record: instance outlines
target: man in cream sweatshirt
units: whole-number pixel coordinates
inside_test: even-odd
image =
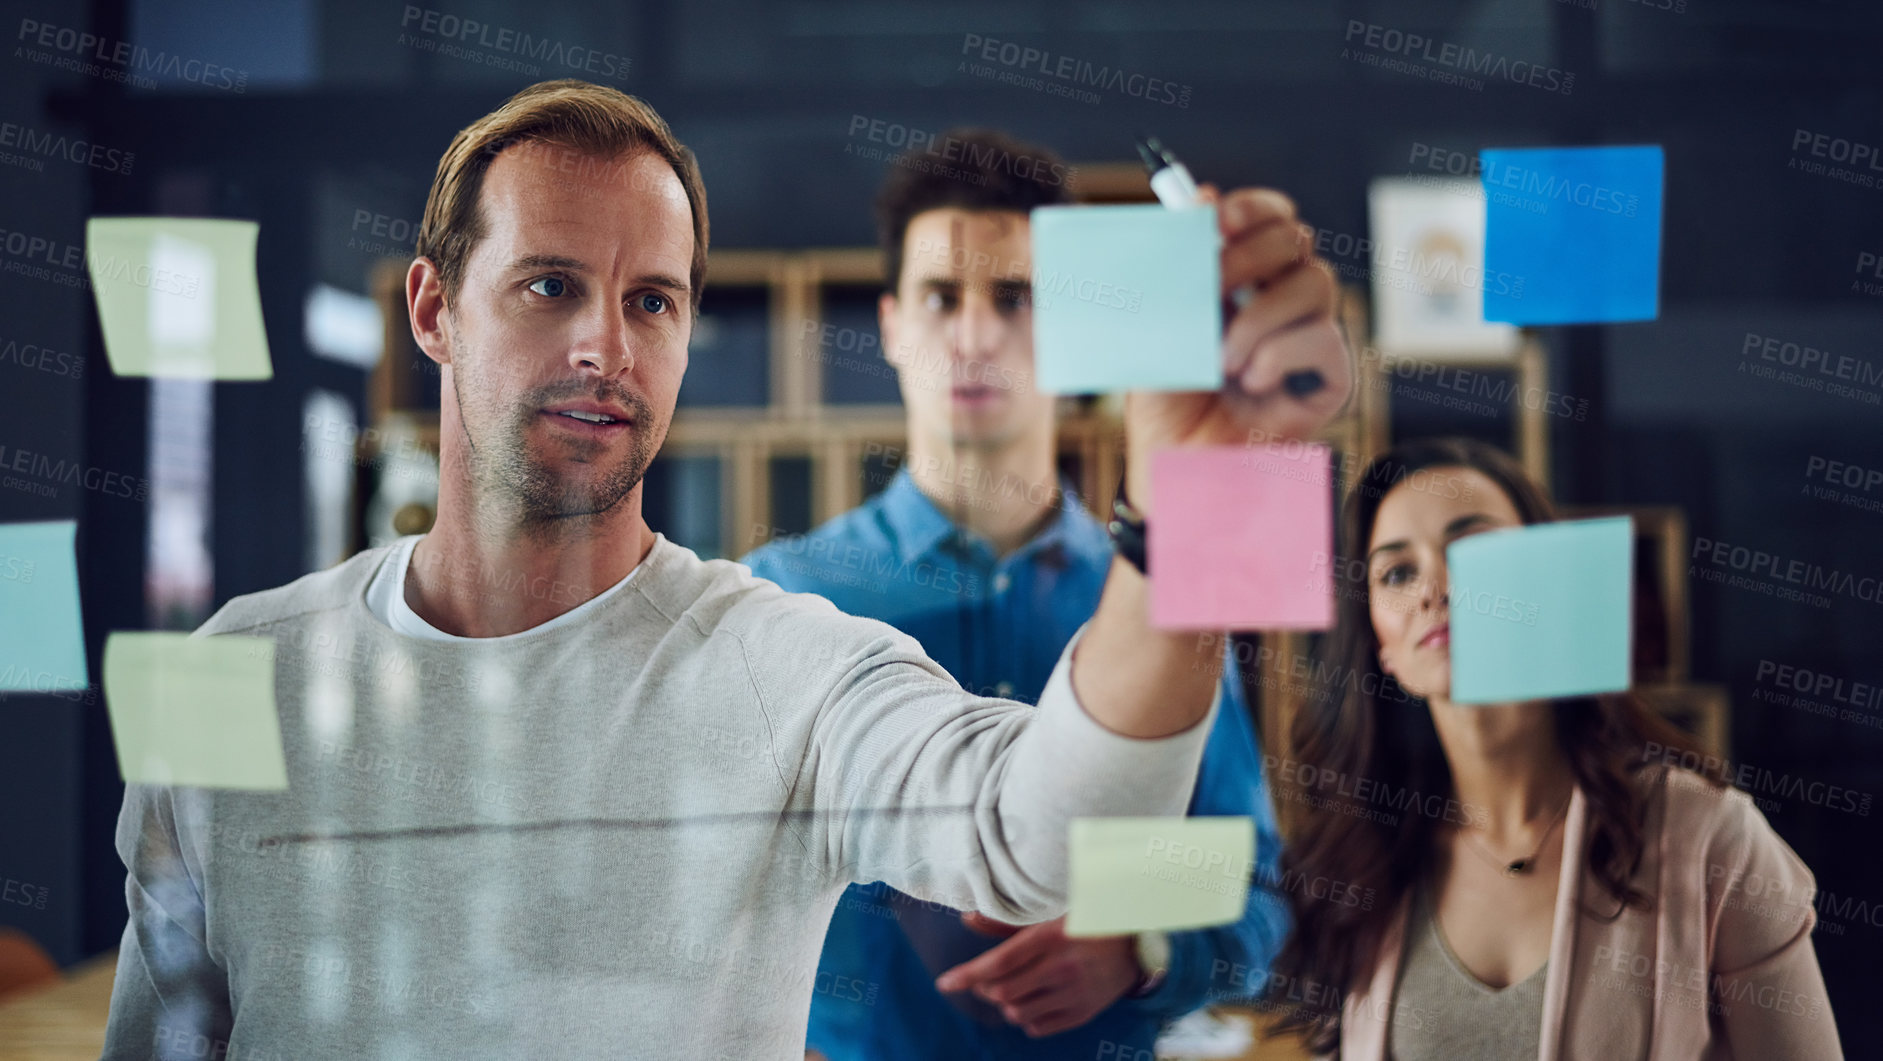
[[[131,784],[117,830],[129,908],[104,1051],[106,1058],[647,1057],[782,1059],[801,1057],[809,1002],[818,991],[868,1003],[875,986],[816,973],[823,930],[847,883],[881,880],[915,897],[1017,923],[1051,919],[1065,909],[1067,825],[1073,818],[1183,814],[1213,708],[1217,657],[1194,636],[1150,629],[1146,577],[1115,558],[1098,611],[1060,661],[1036,707],[966,693],[907,636],[672,544],[642,521],[640,481],[671,423],[704,274],[708,220],[696,163],[650,107],[612,89],[564,80],[531,86],[461,132],[441,159],[406,288],[414,338],[441,370],[441,487],[434,530],[225,606],[197,632],[271,640],[289,789],[270,793]],[[1147,458],[1158,447],[1240,443],[1252,429],[1305,438],[1334,416],[1352,387],[1347,355],[1332,321],[1333,283],[1309,255],[1291,203],[1275,192],[1237,191],[1219,199],[1224,290],[1255,282],[1265,293],[1228,323],[1222,392],[1133,394],[1127,402],[1127,496],[1153,520]],[[1330,385],[1302,399],[1282,389],[1286,372],[1318,370]]]

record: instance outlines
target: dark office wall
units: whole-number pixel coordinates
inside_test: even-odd
[[[93,12],[254,74],[245,93],[180,86],[126,95],[99,80],[0,59],[9,108],[29,121],[63,120],[138,151],[135,176],[0,167],[1,225],[79,241],[86,205],[149,210],[165,175],[207,175],[206,212],[262,219],[261,262],[276,381],[217,387],[217,600],[285,582],[303,569],[298,416],[312,385],[362,395],[360,372],[309,359],[299,335],[299,298],[312,281],[363,282],[357,211],[415,221],[438,156],[454,131],[530,80],[576,71],[539,61],[537,74],[498,68],[515,54],[473,42],[451,55],[427,13],[466,18],[613,58],[617,76],[588,75],[649,98],[701,156],[718,247],[853,244],[872,240],[868,203],[887,166],[870,151],[960,124],[995,125],[1046,142],[1074,161],[1127,160],[1134,132],[1157,132],[1210,181],[1273,184],[1294,194],[1305,218],[1335,233],[1364,234],[1367,181],[1410,171],[1420,145],[1447,150],[1548,143],[1662,143],[1668,153],[1661,320],[1647,324],[1546,330],[1556,389],[1589,401],[1588,419],[1552,425],[1554,487],[1564,501],[1676,505],[1694,534],[1865,577],[1883,577],[1883,513],[1806,494],[1812,457],[1883,468],[1880,407],[1740,373],[1747,335],[1772,336],[1883,366],[1883,298],[1856,273],[1861,253],[1883,254],[1883,170],[1869,187],[1801,170],[1800,131],[1883,149],[1883,16],[1873,4],[1607,0],[1598,7],[1547,2],[1047,4],[703,3],[297,3],[273,5],[302,33],[203,31],[205,5],[168,0]],[[1847,592],[1818,607],[1693,580],[1694,677],[1731,687],[1734,753],[1763,775],[1883,792],[1883,733],[1869,724],[1756,703],[1762,661],[1811,669],[1849,682],[1883,683],[1883,602]],[[58,909],[1,912],[69,958],[112,941],[123,914],[97,809],[115,800],[115,772],[66,704],[13,696],[0,753],[0,872],[48,884]],[[1867,996],[1878,982],[1866,959],[1883,940],[1883,886],[1876,815],[1845,810],[1784,785],[1770,820],[1813,867],[1842,914],[1817,939],[1847,1044],[1883,1032]],[[0,442],[138,462],[137,388],[108,381],[85,386],[0,364]],[[1492,78],[1479,90],[1367,64],[1373,26],[1575,76],[1567,93]],[[85,298],[73,289],[3,273],[4,328],[101,359]],[[1046,91],[1047,77],[999,61],[1002,42],[1133,78],[1087,102]],[[139,579],[135,514],[117,514],[111,556],[88,556],[88,594],[123,593]],[[84,498],[35,499],[0,490],[0,519],[78,515]],[[97,648],[110,607],[87,600],[88,639]],[[1151,78],[1170,84],[1182,103],[1146,99]],[[58,4],[26,5],[36,18],[71,23]],[[118,604],[120,624],[137,624],[138,609]]]
[[[73,284],[83,272],[64,267],[68,246],[81,243],[89,177],[85,167],[54,159],[0,165],[0,316],[0,465],[7,481],[29,480],[32,486],[0,486],[0,522],[79,519],[88,505],[82,487],[14,474],[10,466],[35,467],[41,457],[53,463],[86,461],[83,411],[89,378],[106,369],[88,342],[89,295]],[[61,962],[89,953],[83,946],[82,850],[99,842],[81,827],[83,776],[80,767],[86,714],[103,710],[96,702],[46,695],[0,694],[0,888],[12,901],[0,901],[0,923],[29,932]],[[0,121],[41,134],[83,134],[76,126],[48,121],[44,101],[63,81],[50,67],[17,60],[0,62]]]

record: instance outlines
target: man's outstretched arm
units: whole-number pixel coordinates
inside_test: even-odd
[[[813,812],[804,847],[842,881],[885,881],[907,894],[1014,923],[1040,922],[1064,913],[1069,822],[1080,817],[1181,816],[1188,805],[1221,670],[1215,640],[1151,629],[1146,578],[1121,559],[1115,562],[1097,615],[1073,640],[1034,708],[965,695],[911,640],[882,626],[871,638],[832,629],[816,637],[817,649],[768,637],[753,639],[751,677],[771,729],[786,746],[780,763],[804,762],[791,787],[794,807]],[[1273,192],[1238,192],[1223,202],[1225,291],[1253,283],[1261,292],[1227,329],[1224,354],[1230,384],[1216,393],[1131,394],[1127,407],[1129,497],[1149,519],[1157,519],[1148,474],[1150,454],[1159,447],[1240,444],[1258,430],[1265,437],[1302,437],[1316,432],[1339,411],[1353,385],[1348,356],[1332,318],[1335,287],[1309,255],[1291,203]],[[807,699],[807,662],[834,649],[836,685]],[[1281,387],[1288,372],[1317,370],[1328,384],[1316,394],[1296,399]]]
[[[1220,270],[1225,294],[1253,283],[1259,293],[1226,324],[1224,345],[1225,387],[1215,392],[1129,394],[1126,401],[1127,497],[1149,525],[1157,518],[1150,478],[1150,455],[1164,448],[1244,444],[1254,430],[1267,437],[1308,438],[1332,420],[1344,405],[1354,383],[1350,359],[1333,317],[1337,290],[1329,272],[1312,257],[1308,230],[1296,219],[1293,203],[1276,191],[1245,189],[1221,197],[1217,204],[1224,243]],[[1099,606],[1072,660],[1072,685],[1081,706],[1100,724],[1124,737],[1157,738],[1184,731],[1203,718],[1211,703],[1215,668],[1199,656],[1196,634],[1151,628],[1148,580],[1124,560],[1115,558]],[[1283,386],[1289,373],[1319,371],[1326,385],[1305,397],[1294,397]]]

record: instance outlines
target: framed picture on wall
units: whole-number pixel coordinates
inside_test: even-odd
[[[1514,326],[1483,321],[1483,294],[1487,281],[1484,266],[1486,211],[1480,184],[1469,179],[1379,178],[1369,184],[1369,247],[1363,255],[1371,274],[1374,309],[1374,339],[1381,350],[1403,355],[1422,354],[1495,360],[1513,357],[1521,334]]]

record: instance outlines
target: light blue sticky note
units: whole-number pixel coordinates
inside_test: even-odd
[[[1566,148],[1484,149],[1479,157],[1487,217],[1483,314],[1486,321],[1537,325],[1654,320],[1657,316],[1663,197],[1664,155],[1660,145]]]
[[[56,692],[86,689],[89,685],[81,619],[75,547],[76,523],[72,521],[0,524],[0,691]]]
[[[244,220],[154,217],[93,217],[87,222],[87,264],[110,365],[118,376],[229,380],[267,380],[273,375],[256,276],[257,223]]]
[[[1214,207],[1171,210],[1153,205],[1040,207],[1031,212],[1032,290],[1036,373],[1040,390],[1056,394],[1109,392],[1127,390],[1217,390],[1222,384],[1219,238]]]
[[[197,637],[175,632],[113,632],[107,639],[102,666],[105,697],[122,775],[126,782],[262,790],[285,790],[287,782],[274,690],[275,642],[269,638],[229,636]]]
[[[1468,535],[1447,547],[1450,606],[1451,700],[1460,703],[1493,703],[1626,690],[1630,683],[1634,538],[1631,518],[1621,517],[1540,524]]]

